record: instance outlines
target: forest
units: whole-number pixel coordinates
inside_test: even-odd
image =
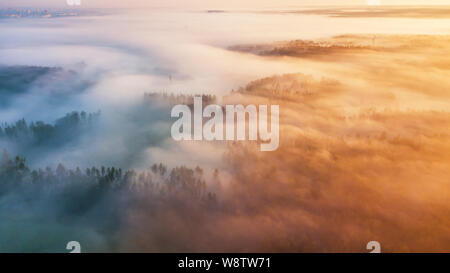
[[[65,116],[56,120],[54,125],[46,123],[42,121],[32,122],[28,124],[24,119],[19,120],[13,124],[4,123],[0,124],[0,139],[3,139],[29,145],[56,145],[68,141],[77,134],[85,130],[92,129],[100,115],[100,111],[95,113],[77,112],[76,111],[66,114]]]

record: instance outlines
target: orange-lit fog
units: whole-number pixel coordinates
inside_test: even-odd
[[[141,221],[129,230],[139,247],[145,247],[151,250],[240,251],[365,251],[365,244],[373,239],[382,242],[383,251],[447,251],[450,244],[450,110],[449,76],[450,58],[444,53],[450,51],[450,38],[446,36],[399,36],[377,35],[355,36],[349,35],[321,41],[330,45],[322,48],[315,44],[305,53],[304,44],[300,42],[265,46],[264,58],[285,60],[289,55],[290,61],[320,69],[331,76],[322,78],[299,74],[285,74],[257,80],[225,98],[223,103],[263,104],[279,104],[281,109],[280,124],[280,147],[276,152],[260,153],[258,145],[245,143],[231,144],[223,159],[229,176],[219,178],[220,208],[192,208],[192,214],[184,215],[184,209],[168,207],[149,214],[144,207],[136,210],[130,219],[148,216],[149,225],[141,226]]]
[[[0,48],[0,64],[72,68],[75,75],[91,85],[67,100],[61,109],[52,104],[43,107],[34,102],[45,92],[21,97],[14,103],[18,106],[0,110],[4,120],[13,122],[22,118],[33,120],[56,118],[75,108],[88,111],[102,110],[102,121],[95,132],[72,146],[55,151],[29,164],[37,168],[46,168],[38,164],[62,163],[72,167],[112,166],[149,172],[139,175],[134,174],[119,191],[105,191],[99,205],[81,193],[72,198],[88,203],[83,207],[68,199],[76,210],[54,215],[55,229],[46,229],[36,237],[55,237],[55,233],[71,232],[63,220],[72,220],[85,229],[77,229],[99,238],[98,249],[111,251],[196,252],[367,252],[366,245],[369,241],[380,241],[383,252],[450,252],[450,55],[450,13],[440,12],[440,19],[394,12],[387,18],[368,18],[340,11],[341,16],[284,13],[180,11],[142,10],[117,14],[48,20],[1,21],[4,39]],[[161,92],[192,95],[200,93],[218,95],[222,104],[280,104],[280,148],[273,152],[261,152],[259,144],[245,141],[235,143],[175,142],[166,131],[171,109],[145,111],[142,97],[145,92]],[[5,224],[12,234],[26,222],[33,235],[42,222],[41,218],[6,210]],[[45,217],[61,205],[49,201],[42,205]],[[161,163],[168,165],[167,170],[162,167],[148,170],[149,166]],[[16,211],[39,211],[25,207]]]

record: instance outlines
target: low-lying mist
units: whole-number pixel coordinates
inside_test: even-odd
[[[383,251],[427,252],[448,250],[450,243],[450,184],[449,80],[448,37],[436,35],[342,35],[331,38],[315,39],[341,33],[339,27],[351,32],[415,32],[402,23],[390,29],[388,24],[375,25],[367,18],[359,27],[354,21],[282,14],[229,13],[211,14],[194,12],[165,14],[143,12],[46,20],[0,21],[5,40],[0,44],[0,148],[5,149],[0,164],[0,252],[64,252],[67,241],[79,241],[84,252],[108,251],[115,252],[292,252],[365,251],[366,242],[375,240],[381,242]],[[176,142],[170,136],[172,99],[194,94],[216,95],[220,104],[276,104],[280,106],[280,148],[274,152],[260,153],[258,144],[251,142]],[[416,32],[441,32],[429,22],[418,22]],[[318,27],[307,32],[308,22]]]

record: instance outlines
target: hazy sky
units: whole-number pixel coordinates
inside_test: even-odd
[[[368,0],[130,0],[126,1],[120,0],[82,0],[82,6],[89,7],[141,7],[145,6],[158,7],[186,7],[190,8],[233,7],[240,7],[244,8],[253,7],[275,7],[307,5],[363,5],[367,4]],[[0,0],[0,6],[66,6],[66,0]],[[381,0],[382,4],[387,5],[450,5],[450,0]]]

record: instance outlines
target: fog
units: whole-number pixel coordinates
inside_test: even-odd
[[[0,148],[5,148],[0,177],[0,251],[64,251],[65,242],[79,240],[86,251],[216,251],[269,251],[363,251],[368,240],[381,240],[386,251],[441,251],[448,247],[448,170],[448,87],[448,58],[441,56],[447,49],[450,26],[449,19],[377,18],[336,18],[314,15],[244,12],[209,13],[197,11],[129,10],[68,18],[0,19],[0,78],[2,135]],[[188,95],[212,94],[225,103],[262,104],[280,104],[281,149],[273,153],[260,153],[255,143],[176,142],[170,138],[170,109],[173,103],[166,97],[147,97],[145,93]],[[300,39],[327,41],[333,46],[319,49],[320,54],[304,54],[304,50],[282,44],[281,51],[273,43]],[[238,44],[254,48],[262,44],[272,50],[261,54],[250,51],[229,50]],[[340,43],[350,43],[349,48],[343,50]],[[338,38],[329,38],[341,34],[352,34]]]

